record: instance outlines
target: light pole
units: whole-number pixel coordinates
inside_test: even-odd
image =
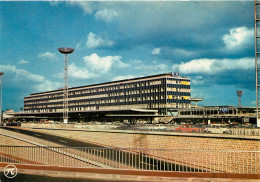
[[[61,48],[58,48],[58,51],[63,54],[64,54],[64,84],[63,101],[63,121],[64,123],[68,123],[68,54],[70,54],[75,50],[72,48],[65,47]]]
[[[2,107],[2,77],[4,74],[4,72],[0,72],[1,80],[1,108],[0,112],[1,110],[0,124],[2,123],[2,114],[3,116]]]
[[[243,90],[238,90],[236,91],[238,98],[239,96],[239,107],[241,107],[241,98],[244,92]]]

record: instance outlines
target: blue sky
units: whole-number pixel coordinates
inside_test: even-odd
[[[200,105],[238,105],[238,99],[236,95],[236,90],[241,89],[245,91],[242,97],[242,106],[255,106],[254,38],[254,1],[201,1],[179,2],[175,1],[131,2],[86,2],[82,1],[52,2],[1,2],[0,4],[0,71],[4,72],[3,83],[3,110],[8,108],[18,110],[23,106],[23,97],[27,96],[32,93],[56,89],[63,87],[63,56],[56,49],[60,47],[75,47],[75,52],[69,56],[69,86],[79,86],[109,81],[170,72],[178,72],[183,76],[191,77],[191,97],[200,97],[205,100]]]

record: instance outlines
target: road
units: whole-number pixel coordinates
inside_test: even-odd
[[[87,147],[94,148],[92,147],[101,148],[107,148],[101,145],[98,145],[86,142],[75,140],[68,138],[66,138],[54,135],[43,133],[32,131],[22,129],[11,127],[2,127],[0,128],[8,130],[10,131],[19,132],[19,133],[31,136],[42,139],[49,141],[66,146],[67,147]]]

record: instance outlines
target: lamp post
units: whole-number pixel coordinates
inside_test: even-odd
[[[0,109],[1,114],[0,121],[0,125],[2,122],[2,117],[3,119],[2,114],[3,116],[2,107],[2,77],[4,74],[4,72],[0,72],[1,80],[1,111]]]
[[[63,121],[64,123],[68,123],[68,54],[70,54],[75,50],[72,48],[65,47],[61,48],[58,48],[58,51],[63,54],[64,54],[64,84],[63,101]]]
[[[236,91],[238,98],[239,96],[239,102],[238,106],[241,107],[241,98],[244,92],[243,90],[238,90]]]

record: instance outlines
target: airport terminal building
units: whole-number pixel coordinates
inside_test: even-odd
[[[186,77],[182,77],[177,73],[164,73],[166,74],[161,74],[123,80],[109,82],[77,87],[72,87],[68,89],[68,100],[69,118],[79,118],[83,120],[93,115],[107,117],[105,116],[128,115],[167,115],[178,108],[191,108],[190,99],[190,79]],[[63,94],[63,89],[49,91],[38,93],[34,93],[24,98],[24,114],[28,115],[62,117],[64,99]]]

